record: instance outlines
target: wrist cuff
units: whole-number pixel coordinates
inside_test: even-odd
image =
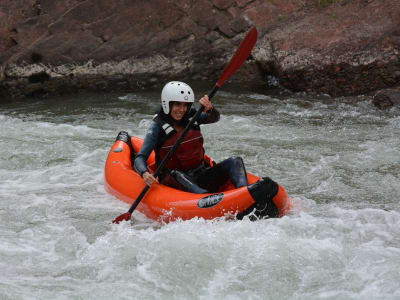
[[[142,177],[143,179],[143,175],[145,172],[149,172],[147,169],[143,171],[140,173],[141,178]]]

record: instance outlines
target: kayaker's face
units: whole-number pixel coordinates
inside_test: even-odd
[[[170,116],[176,121],[180,121],[188,110],[188,105],[190,104],[183,102],[172,102]]]

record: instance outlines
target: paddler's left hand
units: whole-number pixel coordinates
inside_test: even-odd
[[[213,108],[211,102],[208,97],[208,95],[204,95],[199,101],[199,102],[203,107],[204,105],[204,111],[206,112],[212,109]]]

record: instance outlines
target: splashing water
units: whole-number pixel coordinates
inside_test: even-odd
[[[231,156],[242,156],[248,171],[260,176],[268,176],[281,184],[295,200],[294,212],[284,218],[257,221],[193,220],[159,225],[135,211],[134,223],[110,224],[113,218],[127,210],[128,206],[104,192],[103,168],[106,156],[119,130],[143,137],[159,101],[158,91],[125,95],[103,94],[72,96],[42,100],[28,100],[0,106],[0,269],[0,299],[323,299],[400,299],[400,207],[399,203],[400,125],[399,109],[382,112],[376,111],[365,99],[317,99],[298,97],[279,99],[264,95],[221,92],[214,98],[214,104],[222,113],[220,123],[202,126],[206,151],[216,162]]]

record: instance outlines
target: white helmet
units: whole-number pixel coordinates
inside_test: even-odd
[[[163,89],[161,95],[161,102],[163,110],[165,114],[169,114],[170,110],[169,103],[173,101],[179,102],[194,103],[194,94],[192,88],[184,82],[175,81],[171,81],[166,84]]]

